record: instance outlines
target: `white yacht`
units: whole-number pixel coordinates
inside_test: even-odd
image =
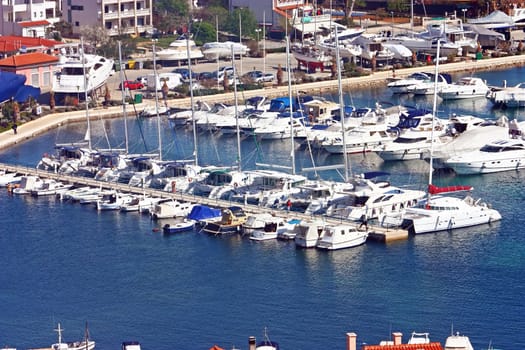
[[[412,74],[405,78],[400,78],[392,80],[387,84],[388,89],[393,93],[397,94],[402,93],[407,93],[415,86],[420,83],[425,82],[432,81],[432,74],[428,73],[421,72],[417,72]]]
[[[155,204],[153,208],[150,211],[150,215],[152,219],[162,219],[169,218],[186,217],[190,213],[192,209],[195,204],[187,202],[183,202],[176,200],[170,199],[166,199],[168,200],[161,201]]]
[[[523,82],[512,87],[492,88],[490,92],[486,95],[489,101],[493,103],[495,107],[510,108],[518,108],[525,107],[525,83]]]
[[[249,237],[251,240],[260,241],[276,239],[278,238],[278,236],[286,232],[293,230],[299,221],[294,219],[290,220],[287,220],[281,217],[274,217],[272,220],[266,221],[264,227],[261,229],[257,229],[252,232]]]
[[[76,94],[80,94],[89,93],[99,88],[105,84],[107,80],[114,71],[114,60],[97,55],[87,54],[83,55],[67,56],[62,56],[60,66],[60,71],[54,76],[52,89],[55,93]]]
[[[461,335],[458,333],[451,335],[446,339],[445,344],[444,350],[473,350],[473,347],[470,341],[468,336]]]
[[[443,73],[438,75],[437,83],[434,81],[426,81],[409,88],[409,92],[415,95],[419,96],[428,95],[433,95],[435,87],[437,85],[438,93],[442,89],[447,87],[448,85],[452,83],[451,76],[448,74]]]
[[[205,59],[210,60],[216,60],[220,58],[231,58],[232,54],[232,47],[234,56],[246,56],[250,50],[247,46],[243,44],[238,42],[227,41],[225,42],[212,42],[204,44],[201,49]]]
[[[347,186],[344,191],[339,194],[343,197],[332,200],[330,205],[326,211],[326,215],[340,219],[346,219],[356,221],[367,219],[378,219],[383,217],[383,216],[401,212],[405,208],[415,205],[425,195],[424,191],[401,188],[396,186],[392,186],[388,180],[389,173],[383,172],[368,172],[352,178],[347,182],[353,186],[351,188]]]
[[[297,225],[294,230],[296,233],[294,239],[296,246],[302,248],[314,248],[317,244],[324,231],[325,223],[321,221],[303,221]]]
[[[447,166],[455,171],[458,175],[482,174],[499,172],[513,170],[517,170],[525,168],[525,141],[521,138],[512,138],[489,142],[478,150],[465,153],[449,158],[446,162]]]
[[[506,117],[502,117],[496,123],[487,121],[476,128],[474,128],[461,132],[461,128],[459,135],[455,135],[451,141],[447,143],[434,144],[433,156],[433,160],[432,164],[434,169],[444,169],[449,168],[446,162],[449,158],[460,155],[464,153],[474,151],[480,148],[488,142],[486,141],[501,139],[508,137],[509,129],[508,121]],[[430,160],[429,151],[425,151],[421,157],[427,161]]]
[[[355,247],[365,243],[369,233],[365,230],[359,230],[355,225],[341,224],[337,224],[335,225],[329,225],[325,226],[324,232],[317,244],[316,247],[320,249],[333,250]]]
[[[161,50],[156,52],[157,59],[164,61],[183,61],[187,62],[189,58],[190,60],[199,59],[204,57],[202,51],[197,47],[195,43],[192,39],[188,39],[184,36],[182,36],[170,43],[168,48]]]
[[[447,85],[438,90],[438,96],[445,100],[469,99],[470,98],[485,97],[490,90],[485,81],[480,78],[474,77],[463,77],[457,81]]]
[[[62,335],[62,329],[59,323],[56,330],[58,334],[58,342],[51,345],[51,350],[93,350],[95,347],[95,342],[86,338],[86,339],[80,341],[70,342],[63,342]],[[87,330],[86,333],[87,335]]]
[[[461,191],[471,191],[473,188],[469,186],[453,186],[441,188],[429,184],[428,197],[418,202],[416,206],[405,209],[398,218],[402,228],[408,229],[410,233],[417,234],[443,231],[491,223],[501,220],[501,216],[499,212],[492,208],[490,204],[481,201],[481,199],[475,199],[468,194],[463,198],[451,195]]]

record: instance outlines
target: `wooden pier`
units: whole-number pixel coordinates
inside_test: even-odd
[[[220,208],[225,208],[234,205],[241,206],[246,213],[248,215],[265,211],[279,217],[286,218],[292,216],[297,219],[308,221],[314,219],[321,220],[328,224],[336,224],[344,222],[348,222],[348,220],[316,215],[309,215],[297,212],[292,212],[236,202],[210,198],[178,192],[173,193],[149,188],[142,188],[120,183],[100,181],[90,178],[61,174],[27,167],[11,165],[0,163],[0,171],[38,176],[45,179],[52,179],[77,186],[89,186],[109,190],[116,190],[122,192],[140,195],[144,194],[160,198],[172,199],[177,200]],[[397,240],[404,240],[408,238],[408,233],[406,230],[378,227],[380,226],[369,225],[368,228],[370,232],[368,239],[381,242],[389,242]]]

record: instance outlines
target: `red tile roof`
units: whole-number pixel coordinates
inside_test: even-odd
[[[362,346],[362,350],[442,350],[441,343],[437,342],[432,342],[427,344],[410,344],[388,345],[366,345]]]
[[[62,43],[57,41],[48,39],[38,38],[19,36],[0,36],[0,53],[8,53],[18,51],[22,46],[29,47],[36,47],[40,46],[51,47],[62,44]]]
[[[49,63],[58,62],[59,58],[54,56],[35,52],[36,53],[31,53],[16,55],[0,60],[0,67],[19,67]]]
[[[19,22],[18,24],[23,27],[29,27],[42,26],[49,25],[50,23],[49,21],[45,20],[41,20],[39,21],[35,21]]]

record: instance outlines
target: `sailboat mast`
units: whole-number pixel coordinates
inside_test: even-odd
[[[344,168],[344,181],[347,182],[349,177],[348,170],[348,155],[346,151],[346,136],[345,123],[344,106],[342,85],[341,70],[340,50],[339,46],[338,33],[336,29],[335,31],[336,55],[337,74],[338,82],[339,97],[340,113],[342,133],[343,148]]]
[[[88,91],[88,86],[85,65],[85,59],[84,46],[83,37],[81,37],[81,55],[83,74],[84,95],[85,99],[85,108],[87,123],[88,144],[88,148],[91,149],[92,148],[91,137],[90,119],[89,114],[88,94],[87,89]]]
[[[119,74],[121,87],[122,105],[123,114],[124,120],[125,142],[125,150],[127,155],[129,153],[128,144],[129,146],[128,132],[127,119],[126,100],[125,102],[126,95],[126,91],[124,88],[124,78],[122,60],[121,41],[118,41],[119,63],[120,67],[119,68]]]
[[[437,42],[436,59],[435,72],[434,83],[434,87],[433,106],[432,111],[431,138],[429,170],[429,185],[433,184],[432,183],[433,163],[434,136],[434,124],[436,116],[437,110],[437,101],[438,79],[439,70],[440,52],[440,41],[438,38]],[[430,191],[428,191],[428,200],[430,200]]]
[[[234,110],[236,122],[237,142],[237,164],[238,170],[241,171],[241,151],[240,132],[238,118],[238,107],[237,84],[237,73],[236,68],[234,62],[234,49],[233,45],[231,46],[232,60],[233,75],[234,91]]]
[[[287,71],[288,87],[289,101],[290,121],[291,143],[291,160],[292,174],[294,175],[296,174],[295,163],[294,137],[293,132],[294,134],[293,125],[293,105],[292,101],[291,78],[291,71],[290,54],[290,50],[289,39],[287,35],[286,40],[286,57]]]
[[[195,122],[196,123],[194,115],[195,114],[194,103],[193,81],[191,60],[189,42],[189,36],[186,39],[186,48],[188,60],[189,79],[190,93],[191,116],[192,121],[193,125],[193,131],[194,149],[193,153],[195,165],[198,165],[197,135]]]
[[[159,112],[158,89],[159,89],[158,82],[159,84],[156,63],[156,39],[153,39],[153,65],[155,80],[155,103],[157,118],[158,140],[159,160],[163,161],[162,160],[162,148],[161,133],[160,116]]]

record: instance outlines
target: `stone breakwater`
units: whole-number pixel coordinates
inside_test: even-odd
[[[31,138],[67,123],[86,121],[86,110],[49,114],[19,126],[17,135],[10,130],[0,133],[0,150],[7,148],[17,143]],[[479,71],[496,70],[501,70],[513,67],[525,65],[525,55],[515,55],[503,57],[477,60],[465,60],[458,62],[440,64],[439,71],[450,73],[467,72],[471,74]],[[343,92],[373,86],[384,86],[388,80],[394,78],[394,72],[390,70],[374,72],[367,76],[344,78],[342,82]],[[294,91],[299,90],[318,95],[338,90],[338,83],[336,79],[298,84],[293,84]],[[273,85],[256,90],[244,91],[238,94],[239,103],[243,103],[243,100],[256,96],[265,96],[270,98],[288,95],[288,85],[278,86]],[[122,106],[114,106],[109,108],[97,107],[88,111],[90,119],[122,117]],[[236,100],[233,92],[195,97],[194,101],[203,101],[209,103],[223,102],[232,103]],[[402,78],[416,72],[427,71],[433,71],[435,66],[430,65],[410,68],[395,69],[395,78]],[[168,106],[176,108],[190,108],[191,103],[189,98],[167,100]],[[154,101],[146,101],[134,105],[134,108],[127,108],[128,115],[132,115],[136,111],[140,111],[146,107],[154,105]]]

